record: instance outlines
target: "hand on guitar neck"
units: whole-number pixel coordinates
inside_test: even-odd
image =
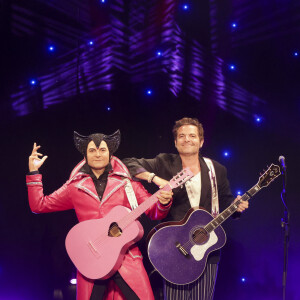
[[[157,197],[159,201],[162,205],[168,205],[172,198],[173,194],[172,190],[170,191],[161,191],[157,196]],[[156,176],[152,177],[152,180],[150,181],[154,183],[161,189],[167,185],[168,183],[168,181],[161,178],[155,175]],[[135,177],[142,180],[147,180],[148,182],[148,179],[151,173],[149,172],[141,172],[143,173],[136,174]]]
[[[247,200],[245,201],[240,201],[240,204],[238,206],[237,212],[243,212],[247,209],[249,208],[249,201]],[[237,196],[237,198],[233,201],[235,202],[241,200],[241,196]]]
[[[158,193],[157,196],[157,197],[159,201],[162,205],[168,205],[172,199],[173,194],[172,190],[168,191],[160,191],[159,195]]]

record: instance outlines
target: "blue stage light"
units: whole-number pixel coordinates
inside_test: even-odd
[[[243,193],[239,190],[238,189],[236,193],[238,194],[236,195],[241,195]]]
[[[152,94],[152,90],[150,89],[149,89],[146,91],[147,95],[151,95]]]
[[[187,4],[183,4],[182,8],[184,9],[182,10],[189,10],[189,5]]]
[[[89,45],[91,46],[95,44],[94,43],[91,39],[91,41],[89,41]]]
[[[224,151],[223,154],[224,157],[229,157],[230,155],[231,154],[227,151]]]
[[[242,277],[241,280],[241,282],[244,282],[242,283],[246,282],[246,278],[244,277]]]
[[[293,54],[296,58],[299,54],[296,50]]]
[[[111,109],[111,107],[107,107],[107,111],[110,111]]]
[[[156,53],[157,56],[162,56],[162,52],[158,50]]]
[[[233,64],[232,64],[229,66],[230,70],[235,70],[236,68],[237,67]]]
[[[256,124],[257,123],[261,123],[262,122],[262,118],[260,116],[256,116],[255,119]]]
[[[102,3],[105,3],[106,0],[101,0]]]
[[[30,82],[31,85],[36,85],[37,83],[38,82],[34,79],[31,79]]]
[[[49,51],[52,52],[56,49],[55,48],[53,45],[50,45],[48,48]]]
[[[236,28],[237,27],[237,23],[234,22],[231,24],[232,28]]]

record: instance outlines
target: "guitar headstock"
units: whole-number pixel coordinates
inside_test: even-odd
[[[173,188],[176,188],[182,185],[187,181],[194,176],[194,175],[189,168],[185,168],[177,174],[169,181],[169,185]]]
[[[258,184],[261,188],[264,187],[268,186],[273,180],[279,176],[280,176],[281,172],[280,171],[280,167],[277,165],[271,164],[271,165],[268,169],[268,170],[263,173],[259,178],[259,180]]]

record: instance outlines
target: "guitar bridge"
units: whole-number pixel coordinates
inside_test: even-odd
[[[176,247],[180,252],[182,254],[186,257],[190,256],[189,255],[188,253],[182,246],[179,242],[176,242]]]
[[[96,258],[99,258],[100,257],[100,253],[98,252],[96,248],[90,240],[88,243],[88,246],[92,253],[94,254]]]

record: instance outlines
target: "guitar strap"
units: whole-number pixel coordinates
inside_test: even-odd
[[[211,212],[214,218],[219,215],[219,203],[218,194],[217,181],[214,167],[212,162],[211,159],[204,157],[205,162],[207,165],[209,169],[209,176],[211,184],[212,197],[211,200]]]
[[[125,183],[125,191],[130,205],[132,210],[133,210],[138,207],[138,203],[132,186],[130,180],[128,178],[124,178]]]

